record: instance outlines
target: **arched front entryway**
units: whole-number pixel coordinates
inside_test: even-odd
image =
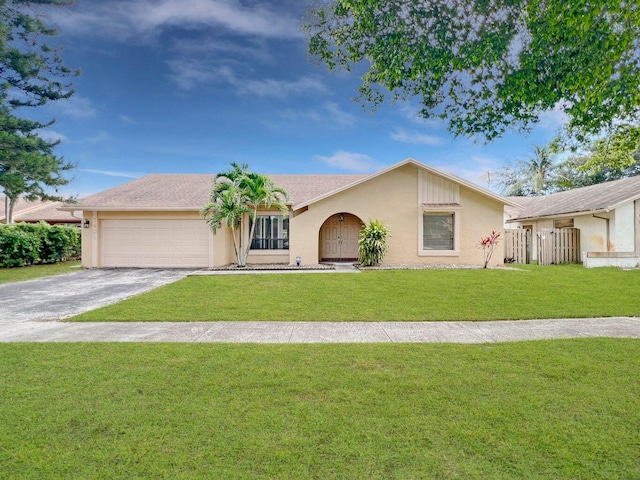
[[[320,261],[358,261],[358,238],[362,223],[360,219],[354,215],[346,213],[340,213],[332,216],[325,221],[320,230]]]

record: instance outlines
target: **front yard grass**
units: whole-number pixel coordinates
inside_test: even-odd
[[[588,269],[574,265],[556,266],[529,266],[513,269],[363,271],[359,274],[287,274],[190,277],[125,301],[74,317],[73,321],[248,321],[255,320],[292,321],[422,321],[560,318],[640,315],[640,269],[626,271],[610,268]]]
[[[10,283],[63,274],[70,273],[77,270],[82,262],[79,261],[71,261],[59,263],[42,265],[36,265],[12,268],[0,268],[0,284]]]
[[[640,351],[638,339],[578,339],[481,345],[382,344],[334,345],[0,344],[0,471],[5,479],[173,478],[276,478],[280,479],[333,478],[510,479],[640,478],[640,381]]]

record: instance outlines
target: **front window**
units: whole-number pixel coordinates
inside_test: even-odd
[[[423,250],[454,250],[454,213],[425,213],[423,217]]]
[[[257,215],[254,233],[251,245],[251,249],[258,250],[289,250],[289,240],[288,236],[289,226],[289,219],[279,215]]]

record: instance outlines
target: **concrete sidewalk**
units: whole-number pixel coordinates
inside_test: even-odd
[[[0,327],[0,342],[152,342],[235,343],[488,343],[548,339],[598,337],[623,337],[640,338],[640,318],[625,317],[603,318],[468,322],[190,322],[150,322],[70,323],[51,321],[1,322]]]

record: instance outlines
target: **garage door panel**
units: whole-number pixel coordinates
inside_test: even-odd
[[[201,220],[165,220],[135,219],[117,220],[102,220],[101,233],[102,267],[207,267],[209,263],[209,240],[210,232],[206,223]]]

